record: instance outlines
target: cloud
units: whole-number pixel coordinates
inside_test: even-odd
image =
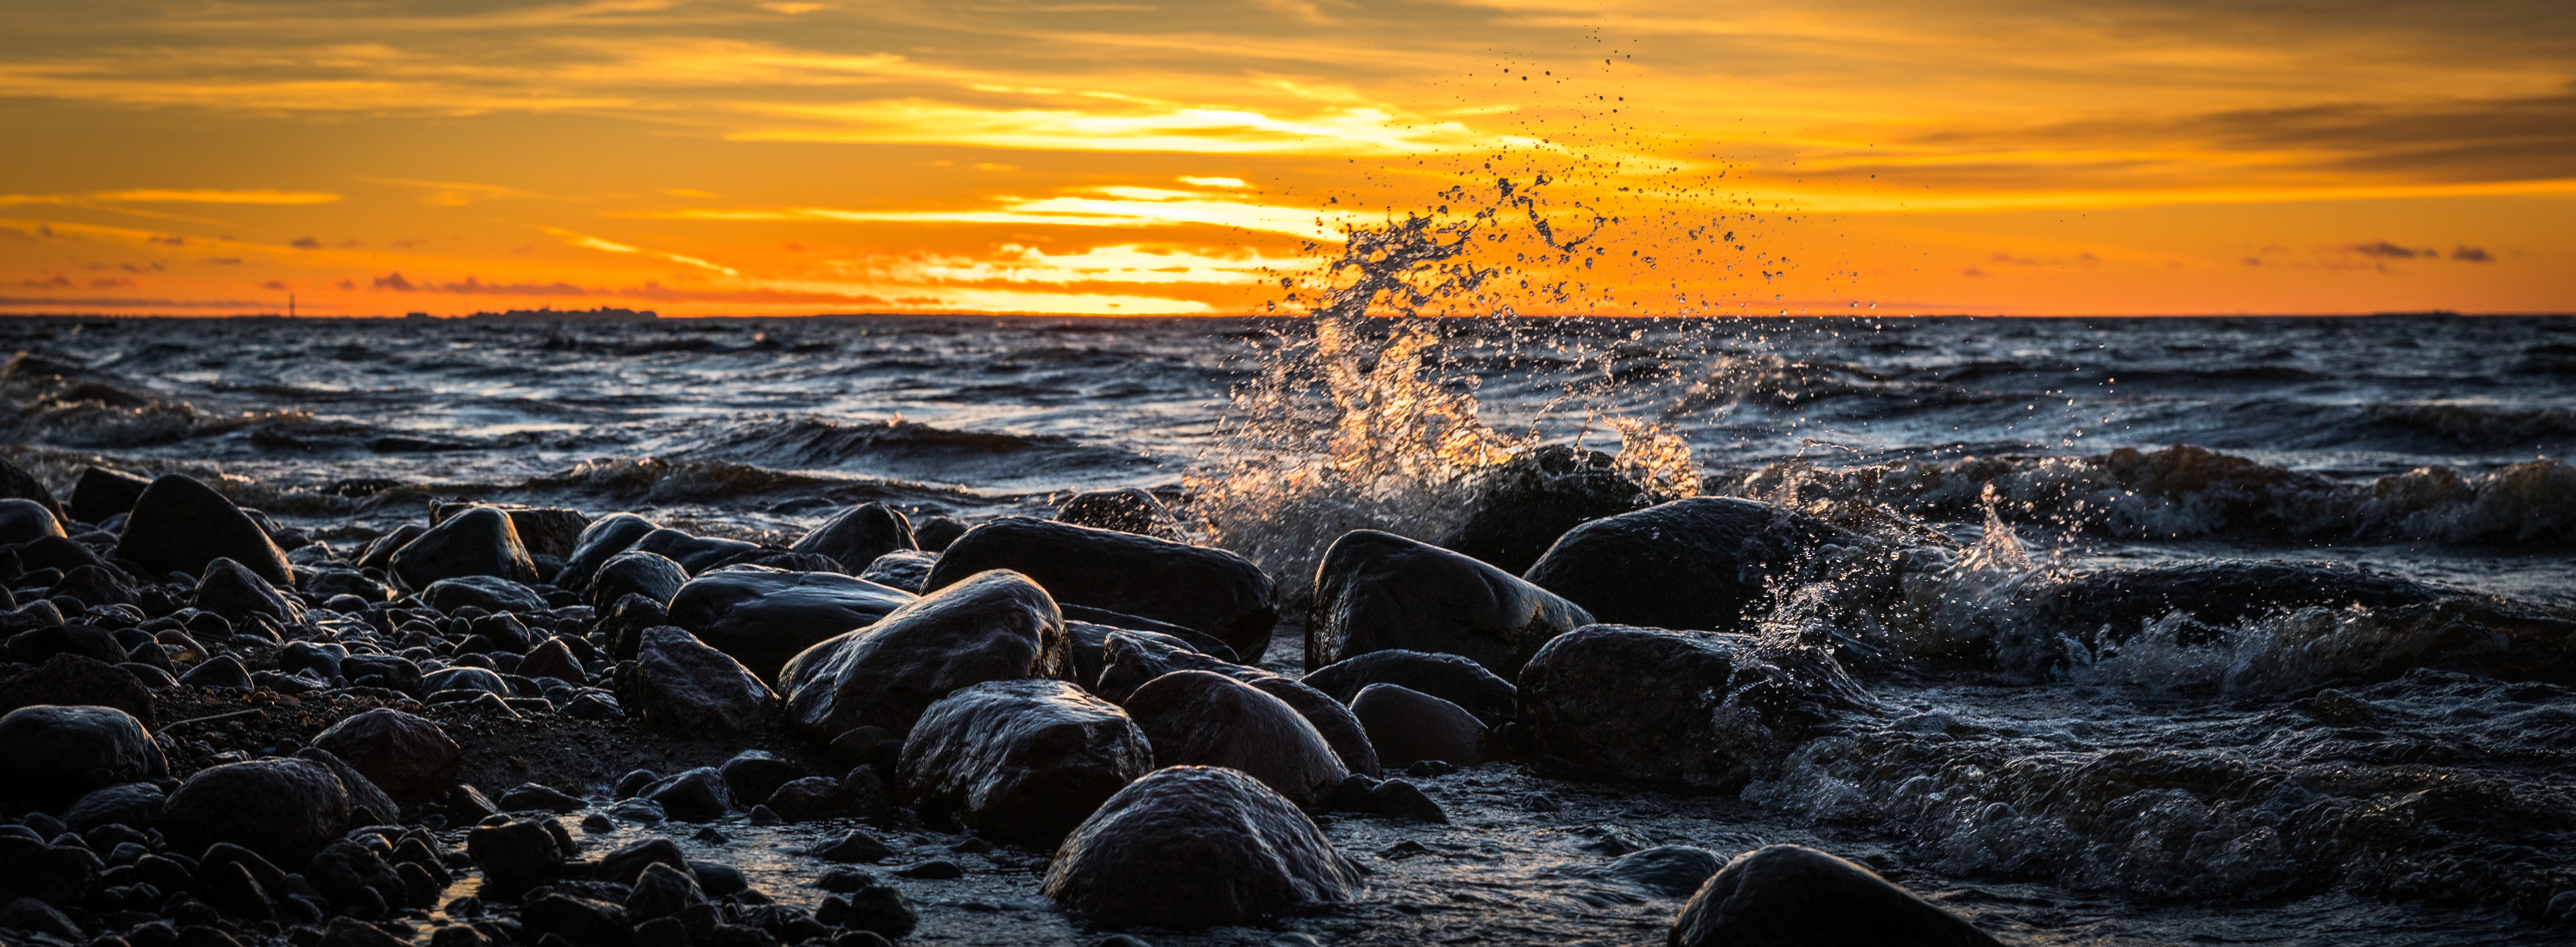
[[[2483,248],[2464,245],[2459,245],[2451,254],[2450,258],[2454,260],[2477,263],[2493,262],[2494,258]]]
[[[394,272],[381,277],[377,277],[372,280],[372,288],[382,290],[390,290],[402,292],[414,292],[418,288],[398,272]]]
[[[731,276],[741,275],[735,269],[695,257],[646,249],[614,242],[564,229],[547,226],[538,229],[578,246],[619,254],[638,254],[660,258]]]
[[[450,282],[429,287],[425,291],[472,295],[541,296],[581,296],[589,293],[584,288],[560,281],[548,284],[528,283],[484,283],[470,276],[461,282]]]
[[[320,242],[312,237],[303,237],[290,242],[290,246],[300,249],[316,249],[321,246]]]
[[[434,206],[457,207],[485,201],[506,198],[534,198],[540,195],[518,189],[495,185],[459,182],[447,182],[397,178],[361,177],[357,180],[424,189],[417,199],[422,203]]]
[[[1306,239],[1340,241],[1339,225],[1357,219],[1353,213],[1309,206],[1273,205],[1194,192],[1119,186],[1080,188],[1072,195],[1040,198],[998,197],[989,208],[859,210],[827,208],[701,209],[633,213],[620,215],[658,219],[720,221],[804,221],[951,223],[1133,228],[1205,225],[1291,235]]]
[[[2382,240],[2374,242],[2352,245],[2346,248],[2351,252],[2386,259],[2412,259],[2422,256],[2439,256],[2439,251],[2432,249],[2413,249]]]

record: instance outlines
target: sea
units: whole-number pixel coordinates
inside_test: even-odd
[[[2424,315],[2326,318],[1089,318],[861,316],[628,320],[0,318],[0,452],[66,490],[82,465],[192,474],[315,541],[350,550],[452,498],[633,512],[704,534],[784,542],[849,503],[881,500],[921,518],[1045,515],[1074,491],[1140,486],[1163,496],[1200,540],[1245,552],[1301,596],[1323,542],[1360,526],[1437,537],[1486,471],[1545,444],[1597,449],[1665,494],[1749,496],[1958,551],[1941,594],[1979,609],[2064,576],[2185,561],[2316,560],[2438,584],[2548,617],[2576,607],[2576,318]],[[2271,612],[2219,630],[2162,622],[2132,644],[2035,669],[1875,668],[1863,679],[1888,711],[1807,746],[1704,822],[1655,822],[1666,832],[1810,838],[1885,853],[1889,873],[2022,943],[2569,943],[2576,930],[2576,695],[2560,680],[2501,680],[2402,665],[2437,631],[2355,608]],[[1300,658],[1292,619],[1265,662],[1292,671]]]

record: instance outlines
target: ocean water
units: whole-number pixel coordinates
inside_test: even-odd
[[[2101,616],[2140,628],[2116,647],[2049,642],[2046,659],[1965,669],[1929,658],[1957,636],[2016,627],[2031,592],[2097,570],[2186,561],[2322,560],[2439,584],[2516,609],[2533,649],[2565,655],[2576,587],[2576,319],[2426,317],[2179,319],[1089,319],[855,317],[607,322],[0,319],[0,439],[10,457],[66,489],[82,464],[195,475],[317,540],[345,550],[455,497],[633,511],[701,533],[783,541],[847,503],[879,499],[922,516],[1043,515],[1072,490],[1142,485],[1169,498],[1201,539],[1251,554],[1294,592],[1323,542],[1360,525],[1435,537],[1481,472],[1541,444],[1596,448],[1663,492],[1754,496],[1943,550],[1904,576],[1909,603],[1864,636],[1882,660],[1863,675],[1885,709],[1815,741],[1734,798],[1643,803],[1655,835],[1712,847],[1790,837],[1887,854],[1909,884],[1973,908],[1987,926],[2029,943],[2567,943],[2576,926],[2576,694],[2546,674],[2493,679],[2424,668],[2455,616],[2355,608],[2272,611],[2217,628],[2156,614]],[[1780,592],[1777,634],[1834,634],[1833,580]],[[1294,667],[1293,622],[1267,660]]]

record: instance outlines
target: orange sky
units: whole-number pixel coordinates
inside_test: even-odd
[[[1230,313],[1261,307],[1337,225],[1452,204],[1449,222],[1497,201],[1492,178],[1552,174],[1538,209],[1561,230],[1595,214],[1616,218],[1579,259],[1538,260],[1526,232],[1478,251],[1522,311],[2118,314],[2576,311],[2576,4],[2512,0],[2474,5],[2002,0],[1971,6],[1856,0],[1793,4],[1521,0],[1474,2],[963,3],[436,0],[17,0],[0,21],[0,312],[239,313],[355,314],[620,305],[685,315],[886,312]],[[1571,296],[1516,288],[1573,278]]]

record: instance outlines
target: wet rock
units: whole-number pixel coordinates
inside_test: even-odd
[[[1299,681],[1346,703],[1358,696],[1359,691],[1372,684],[1393,684],[1446,700],[1467,710],[1489,728],[1517,716],[1518,688],[1472,660],[1460,656],[1403,650],[1384,650],[1355,656],[1305,674]]]
[[[857,575],[861,579],[918,595],[937,557],[931,553],[910,549],[898,549],[886,553],[869,562]]]
[[[502,698],[517,696],[509,685],[497,672],[480,667],[468,666],[455,666],[424,675],[421,686],[425,695],[453,691],[476,691]]]
[[[1345,704],[1316,689],[1282,676],[1237,677],[1254,689],[1280,699],[1313,725],[1350,772],[1375,777],[1382,775],[1382,762],[1362,723]]]
[[[75,483],[68,512],[73,520],[91,523],[102,523],[116,515],[129,513],[150,482],[148,478],[105,468],[86,466]]]
[[[561,814],[585,808],[586,803],[580,798],[549,787],[533,783],[524,783],[502,794],[496,803],[501,810],[514,813],[541,811]]]
[[[1548,445],[1518,454],[1501,467],[1487,472],[1477,486],[1458,527],[1437,544],[1517,574],[1527,570],[1560,536],[1586,521],[1635,511],[1653,502],[1646,487],[1618,469],[1616,459],[1606,453],[1563,445]]]
[[[370,542],[352,565],[359,570],[373,569],[383,572],[389,568],[392,555],[405,545],[427,532],[427,527],[417,523],[404,523]]]
[[[1039,672],[1042,676],[1069,681],[1088,688],[1098,682],[1106,666],[1106,647],[1108,634],[1129,630],[1067,619],[1066,624],[1067,633],[1066,664],[1060,667],[1042,667]],[[1188,642],[1171,636],[1148,632],[1130,632],[1175,650],[1192,650]]]
[[[681,849],[670,838],[656,837],[628,844],[603,855],[598,862],[596,873],[601,880],[630,885],[640,885],[643,878],[654,874],[653,866],[660,865],[667,871],[676,871],[684,877],[692,891],[700,887]]]
[[[1167,636],[1114,630],[1103,637],[1102,666],[1093,692],[1114,703],[1124,705],[1136,690],[1151,681],[1173,672],[1183,670],[1202,670],[1230,676],[1265,672],[1221,660],[1190,649]]]
[[[673,597],[689,580],[689,574],[678,563],[656,553],[628,551],[611,558],[591,578],[585,600],[595,608],[605,610],[629,594],[640,595],[666,607]]]
[[[408,902],[408,891],[400,875],[370,848],[355,841],[344,839],[329,844],[314,856],[302,873],[310,884],[337,905],[366,904],[366,892],[371,892],[389,906],[400,906]]]
[[[1076,494],[1066,500],[1055,515],[1058,521],[1075,525],[1135,534],[1173,541],[1181,540],[1181,529],[1177,518],[1149,491],[1133,487],[1113,490],[1089,491]]]
[[[626,551],[644,536],[659,528],[648,520],[630,513],[615,513],[592,522],[580,532],[555,583],[562,587],[579,590],[588,587],[595,572],[611,558]]]
[[[633,890],[624,904],[628,917],[638,922],[677,916],[694,906],[707,904],[708,900],[693,876],[689,874],[684,860],[676,865],[659,861],[645,864],[631,880]],[[676,845],[671,849],[676,856]]]
[[[534,821],[513,821],[498,825],[477,827],[467,832],[465,849],[469,857],[485,873],[487,886],[499,895],[515,892],[562,873],[567,856],[552,833]]]
[[[433,527],[458,514],[480,507],[490,506],[504,511],[531,557],[546,556],[561,558],[571,555],[591,521],[584,513],[568,508],[466,503],[440,503],[433,508],[431,518]]]
[[[193,607],[220,615],[237,624],[248,621],[251,614],[265,614],[283,623],[301,622],[304,608],[289,600],[272,585],[245,566],[228,558],[218,558],[208,564],[189,602]]]
[[[23,499],[40,506],[55,522],[66,521],[66,515],[60,504],[41,480],[4,458],[0,458],[0,498]]]
[[[787,661],[820,642],[872,624],[917,599],[909,593],[833,572],[797,573],[750,567],[733,567],[704,574],[682,586],[670,600],[670,620],[710,646],[729,654],[767,681],[774,680]]]
[[[1188,670],[1167,674],[1138,689],[1124,705],[1152,746],[1157,766],[1221,766],[1249,774],[1301,808],[1320,809],[1328,795],[1348,774],[1340,759],[1316,728],[1283,701],[1226,676],[1206,671]]]
[[[151,691],[127,669],[76,653],[57,653],[35,666],[0,680],[0,714],[35,705],[114,707],[135,717],[147,730],[156,725]]]
[[[21,897],[0,905],[0,929],[49,937],[59,943],[72,944],[88,942],[80,926],[69,917],[43,901],[35,898]]]
[[[13,809],[59,813],[96,789],[167,774],[162,752],[140,722],[131,715],[112,707],[40,705],[18,708],[0,718],[0,797]]]
[[[112,634],[103,629],[87,624],[55,624],[18,633],[9,638],[6,649],[10,661],[27,664],[43,663],[61,654],[76,655],[105,663],[122,662],[126,655]],[[45,602],[28,607],[54,611]]]
[[[57,518],[43,505],[30,500],[13,498],[0,500],[0,545],[12,545],[30,542],[46,537],[61,537],[67,535]]]
[[[866,863],[879,861],[891,855],[893,851],[881,841],[864,830],[853,829],[839,838],[816,845],[807,852],[810,856],[838,863]]]
[[[314,738],[311,745],[334,754],[397,800],[421,800],[440,796],[452,785],[464,761],[461,748],[437,723],[399,710],[382,708],[359,713],[333,724]]]
[[[766,797],[764,804],[786,821],[804,821],[844,814],[851,809],[850,790],[838,779],[816,776],[793,779],[781,785]]]
[[[1461,766],[1473,766],[1483,761],[1479,749],[1487,734],[1487,728],[1472,715],[1454,703],[1396,685],[1379,683],[1365,687],[1349,706],[1362,725],[1383,766],[1404,767],[1422,760],[1434,760]]]
[[[266,920],[274,917],[278,908],[277,896],[272,894],[266,886],[260,884],[242,864],[231,863],[199,873],[204,877],[199,886],[199,894],[202,900],[229,915],[255,920]]]
[[[388,933],[383,929],[352,917],[334,917],[324,927],[321,937],[314,947],[405,947],[408,941]],[[192,947],[184,941],[177,947]]]
[[[634,660],[642,643],[642,634],[646,629],[671,625],[665,606],[641,594],[629,594],[622,597],[601,615],[594,627],[608,640],[610,656],[616,660],[625,661]]]
[[[1271,580],[1250,562],[1232,553],[1119,532],[1022,517],[1008,517],[976,526],[942,553],[924,586],[934,591],[988,569],[1017,569],[1064,602],[1106,609],[1185,626],[1220,639],[1241,655],[1257,655],[1263,652],[1277,618]]]
[[[909,519],[900,512],[879,503],[871,502],[848,507],[805,534],[789,547],[794,552],[827,556],[850,569],[862,568],[889,552],[918,549]]]
[[[762,732],[775,696],[761,680],[733,658],[702,643],[681,628],[664,626],[644,630],[635,668],[635,687],[628,707],[648,725],[671,733],[746,736]]]
[[[693,575],[719,567],[726,560],[760,548],[755,544],[736,540],[696,536],[679,530],[664,528],[652,531],[639,538],[630,549],[659,554],[678,562]]]
[[[230,558],[273,585],[292,585],[292,571],[283,553],[260,526],[236,506],[203,484],[184,475],[170,474],[156,479],[137,499],[116,548],[115,557],[136,563],[158,575],[177,572],[198,575],[217,558]]]
[[[1707,850],[1686,846],[1658,846],[1619,856],[1609,863],[1589,872],[1593,877],[1633,887],[1663,898],[1680,898],[1689,896],[1725,865],[1725,860]]]
[[[340,781],[350,800],[352,825],[388,824],[400,821],[402,810],[382,789],[335,755],[316,747],[307,747],[294,753],[295,758],[320,764],[330,769]]]
[[[451,613],[469,606],[496,613],[510,612],[531,613],[548,610],[543,596],[519,582],[499,576],[476,575],[441,580],[430,584],[419,592],[420,601],[432,608]]]
[[[766,751],[749,750],[732,757],[718,767],[735,799],[746,802],[766,801],[780,786],[797,777],[800,771],[795,765]]]
[[[106,560],[88,547],[68,538],[47,536],[18,546],[15,550],[21,568],[27,572],[50,568],[67,574],[84,566],[107,566]]]
[[[341,660],[341,670],[353,686],[376,687],[412,694],[419,694],[422,677],[419,667],[407,658],[397,655],[375,654],[353,654]]]
[[[1217,638],[1186,627],[1133,615],[1088,606],[1059,604],[1068,621],[1079,621],[1114,629],[1148,633],[1176,639],[1185,647],[1228,662],[1242,663],[1242,657],[1233,648]]]
[[[990,680],[1011,680],[1034,676],[1043,652],[1065,649],[1064,624],[1052,598],[1024,575],[997,569],[958,582],[906,605],[868,627],[819,643],[789,661],[780,677],[790,720],[811,735],[827,739],[862,725],[882,726],[892,733],[905,733],[931,703],[962,687]]]
[[[1595,625],[1556,638],[1525,667],[1520,678],[1522,718],[1546,767],[1576,775],[1722,788],[1738,786],[1786,755],[1830,717],[1871,707],[1873,702],[1830,655],[1814,649],[1764,645],[1747,635]]]
[[[1814,945],[1874,944],[1895,947],[1985,947],[1999,943],[1993,937],[1863,867],[1814,849],[1781,843],[1739,855],[1700,888],[1675,919],[1668,942],[1675,947],[1717,947],[1736,944]]]
[[[1136,724],[1124,711],[1059,680],[990,681],[955,691],[929,707],[906,740],[897,773],[903,804],[934,820],[955,819],[983,837],[1032,845],[1053,845],[1120,788],[1153,768],[1153,750]]]
[[[946,516],[934,516],[915,525],[915,539],[921,549],[931,553],[941,553],[970,527],[963,522]]]
[[[1307,641],[1307,666],[1319,668],[1368,652],[1397,649],[1461,655],[1473,659],[1503,677],[1511,677],[1549,638],[1593,622],[1590,613],[1556,595],[1473,558],[1386,532],[1363,530],[1347,533],[1332,544],[1318,567]]]
[[[1764,602],[1769,579],[1792,572],[1801,561],[1829,543],[1855,546],[1860,540],[1833,527],[1783,507],[1735,498],[1695,497],[1588,522],[1563,535],[1525,574],[1523,578],[1585,609],[1600,622],[1677,629],[1741,631],[1748,609]]]
[[[495,507],[478,506],[448,517],[393,554],[388,572],[409,589],[424,589],[443,580],[477,576],[499,578],[522,584],[539,581],[534,563],[508,515]]]
[[[519,664],[514,673],[525,678],[551,678],[578,685],[587,683],[588,677],[581,663],[562,638],[549,640],[529,650]]]
[[[69,597],[88,607],[139,604],[141,600],[136,587],[129,583],[122,572],[109,567],[92,565],[77,568],[68,573],[49,590],[49,598]]]
[[[535,899],[521,909],[522,922],[530,931],[551,936],[560,936],[576,947],[626,947],[630,934],[630,926],[623,907],[609,902],[559,893],[551,893]]]
[[[231,655],[220,655],[200,662],[197,666],[178,678],[179,683],[193,687],[216,689],[249,690],[255,683],[239,659]]]
[[[712,767],[698,767],[659,780],[645,787],[637,796],[660,805],[672,820],[687,822],[711,822],[721,818],[736,806],[729,787],[718,770]]]
[[[230,843],[255,852],[274,863],[301,865],[346,829],[351,808],[347,790],[329,767],[305,760],[270,759],[213,766],[193,774],[168,798],[161,829],[179,852],[196,852],[216,843]]]
[[[369,603],[390,601],[398,595],[389,586],[353,569],[320,566],[299,569],[299,577],[302,581],[302,590],[326,601],[344,595],[355,597]]]
[[[29,897],[60,907],[78,907],[95,891],[103,873],[103,864],[92,851],[76,845],[50,845],[20,835],[0,836],[0,901]]]
[[[1063,841],[1043,880],[1045,894],[1097,926],[1112,928],[1145,925],[1188,929],[1224,924],[1246,924],[1358,899],[1364,879],[1296,806],[1251,777],[1230,769],[1191,766],[1160,769],[1123,788]]]
[[[64,813],[63,822],[72,831],[84,833],[103,825],[121,825],[134,828],[148,827],[158,822],[164,813],[167,797],[159,786],[146,782],[130,782],[98,789],[84,795]]]

